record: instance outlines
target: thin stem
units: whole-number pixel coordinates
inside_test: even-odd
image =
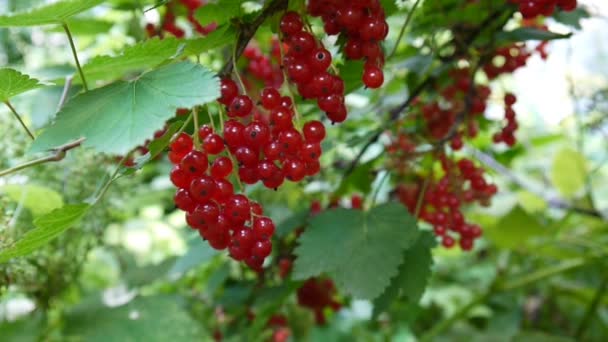
[[[80,62],[77,53],[73,39],[72,35],[66,23],[63,23],[62,25],[66,34],[68,38],[75,62],[83,84],[85,91],[89,91],[88,85],[84,76]]]
[[[431,167],[431,174],[427,177],[426,178],[424,182],[418,198],[416,204],[414,215],[414,218],[418,219],[423,205],[425,196],[432,178],[433,177],[432,166]]]
[[[65,156],[66,152],[81,145],[85,138],[82,138],[77,140],[58,147],[54,149],[54,154],[27,162],[5,170],[0,171],[0,178],[7,175],[30,167],[49,162],[53,162],[62,160]]]
[[[289,79],[285,68],[282,64],[283,59],[285,54],[284,51],[283,45],[280,41],[279,46],[281,64],[281,68],[283,75],[286,90],[289,97],[292,100],[294,112],[296,120],[296,124],[297,128],[301,128],[301,117],[296,105],[295,99],[289,83],[288,80]]]
[[[170,140],[170,142],[173,142],[185,129],[193,118],[193,114],[192,111],[186,120],[185,120],[183,124],[180,128],[174,135]]]
[[[591,261],[587,259],[578,258],[580,259],[569,260],[561,263],[555,266],[545,268],[538,271],[527,274],[520,278],[510,282],[505,283],[499,286],[499,290],[503,291],[507,291],[523,287],[558,274],[560,274],[577,268],[586,264]]]
[[[582,340],[583,335],[597,310],[598,307],[608,288],[608,276],[604,276],[601,283],[594,296],[586,312],[575,333],[575,340]]]
[[[200,150],[201,147],[200,142],[198,131],[199,131],[198,108],[197,106],[194,106],[192,110],[192,115],[194,123],[194,132],[193,137],[194,145],[196,150]]]
[[[15,117],[19,122],[23,128],[33,141],[34,139],[35,141],[35,137],[33,134],[28,128],[24,122],[21,118],[21,117],[15,109],[7,99],[4,103],[8,107]]]
[[[214,122],[213,115],[212,116],[210,109],[209,111],[209,107],[206,108],[206,109],[210,122],[211,125],[214,131],[216,130],[216,127]]]
[[[240,179],[238,172],[239,166],[238,162],[231,152],[227,149],[227,154],[231,161],[234,167],[233,168],[233,174],[239,187],[240,191],[244,193],[244,187]]]
[[[224,109],[220,103],[219,107],[219,111],[218,115],[220,123],[220,131],[223,132],[224,128],[224,121],[223,117],[224,113]]]
[[[70,76],[66,76],[65,82],[61,97],[56,110],[57,112],[62,109],[62,108],[67,100],[67,99],[71,85],[72,85],[73,78],[70,74]]]
[[[420,0],[416,0],[406,17],[405,21],[400,30],[398,37],[392,50],[388,56],[387,59],[389,59],[395,54],[400,42],[404,35],[405,31],[411,20],[416,9],[420,2]]]
[[[116,168],[108,180],[100,190],[98,194],[94,199],[92,203],[94,204],[99,202],[105,194],[109,188],[112,183],[117,179],[120,177],[117,177],[117,176],[122,166],[129,157],[130,159],[131,152],[129,152],[119,161],[116,167]]]
[[[238,71],[236,63],[237,63],[236,53],[237,45],[235,45],[233,50],[232,52],[233,72],[235,75],[241,87],[241,89],[244,93],[246,91],[245,86]]]

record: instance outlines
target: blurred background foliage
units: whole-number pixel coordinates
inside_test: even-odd
[[[311,313],[297,306],[291,282],[271,281],[271,287],[256,288],[256,278],[223,255],[210,249],[185,223],[173,206],[168,161],[147,164],[139,173],[119,179],[85,220],[33,254],[0,265],[0,340],[5,341],[169,341],[210,340],[220,330],[227,340],[269,339],[271,332],[263,322],[247,321],[248,309],[263,317],[280,312],[288,317],[294,340],[327,341],[408,341],[420,338],[441,341],[605,341],[608,337],[608,268],[606,262],[608,247],[608,70],[607,55],[608,6],[601,1],[581,1],[584,9],[548,20],[549,27],[558,32],[574,31],[573,38],[550,43],[548,61],[533,56],[527,67],[491,85],[495,94],[514,91],[520,98],[516,106],[521,119],[517,147],[507,150],[492,145],[490,133],[484,131],[463,151],[487,165],[500,191],[489,208],[473,207],[466,214],[485,228],[483,241],[471,253],[435,248],[433,272],[420,303],[403,298],[375,318],[371,302],[342,298],[343,309],[330,315],[326,326],[315,326]],[[342,127],[330,132],[333,144],[324,155],[322,176],[303,185],[286,184],[278,193],[253,186],[249,190],[285,232],[293,230],[313,199],[327,202],[326,193],[335,187],[341,175],[335,164],[353,157],[377,121],[371,111],[375,105],[387,107],[403,99],[403,81],[431,66],[429,47],[445,40],[455,22],[474,23],[479,17],[476,12],[450,11],[450,5],[461,1],[449,0],[444,11],[435,10],[436,1],[424,1],[415,15],[402,45],[386,67],[394,77],[379,93],[358,89],[347,98],[352,114]],[[0,248],[8,246],[32,226],[32,220],[66,203],[79,203],[93,195],[112,171],[115,159],[78,148],[62,162],[42,165],[0,180]],[[66,37],[54,27],[0,28],[0,64],[17,68],[39,78],[59,82],[13,99],[33,129],[42,128],[53,117],[62,92],[62,79],[74,73]],[[153,1],[111,0],[74,20],[72,27],[83,60],[104,54],[115,54],[143,37],[145,22],[159,20],[157,11],[141,12],[154,5]],[[4,106],[0,110],[0,170],[29,159],[25,154],[29,142]],[[378,192],[380,201],[389,198],[390,187],[377,177],[353,177],[343,194]],[[399,1],[399,10],[388,20],[391,25],[387,51],[395,44],[401,23],[414,1]],[[16,11],[40,4],[42,0],[0,0],[0,13]],[[203,56],[216,71],[222,63],[221,51]],[[382,151],[381,143],[372,147],[362,162],[374,161]],[[257,41],[265,42],[271,31],[263,27]],[[488,116],[500,111],[499,104],[488,107]]]

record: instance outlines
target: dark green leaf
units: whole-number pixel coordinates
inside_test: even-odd
[[[347,60],[345,64],[339,67],[341,76],[345,84],[345,94],[355,91],[363,85],[362,79],[364,62],[363,61]]]
[[[553,17],[557,21],[563,24],[568,25],[577,29],[582,29],[581,23],[580,23],[582,19],[590,18],[591,16],[590,12],[584,7],[580,6],[572,11],[567,12],[565,11],[555,11]]]
[[[134,81],[126,82],[121,81],[77,96],[66,105],[58,115],[55,124],[46,129],[35,141],[31,149],[34,152],[42,151],[81,137],[86,137],[84,145],[92,147],[101,152],[123,155],[153,136],[154,132],[162,127],[166,120],[175,115],[175,109],[183,107],[187,108],[207,103],[219,97],[219,81],[210,71],[199,65],[187,62],[168,65],[143,75]]]
[[[39,248],[45,245],[78,222],[86,213],[90,206],[87,204],[80,204],[76,205],[66,205],[34,220],[34,224],[36,228],[29,231],[25,234],[11,246],[0,251],[0,262],[5,262],[10,259],[21,256],[27,255]]]
[[[399,266],[403,260],[403,252],[417,240],[418,232],[415,220],[401,204],[391,203],[376,207],[367,212],[350,209],[336,209],[323,212],[311,219],[308,227],[300,237],[298,246],[294,252],[297,256],[293,275],[295,279],[305,279],[325,273],[335,281],[339,289],[358,298],[367,299],[377,298],[390,283],[390,279],[397,274]]]
[[[563,39],[569,38],[572,34],[570,33],[566,34],[562,34],[530,27],[521,27],[523,28],[518,28],[511,31],[506,31],[500,32],[496,35],[496,39],[501,43],[518,42],[526,41],[531,40],[539,40],[544,41],[548,40]]]
[[[188,251],[175,262],[168,272],[169,278],[177,278],[194,268],[212,259],[217,253],[207,242],[203,241],[198,237],[191,239],[188,245]]]
[[[399,297],[405,297],[409,303],[417,304],[425,290],[431,273],[431,269],[433,262],[431,250],[436,244],[434,233],[424,232],[419,237],[415,244],[405,251],[402,264],[400,265],[398,275],[392,280],[390,285],[374,302],[374,314],[376,315],[388,308],[391,303],[395,301]]]
[[[284,220],[279,223],[276,228],[276,233],[278,237],[283,237],[295,230],[306,225],[308,217],[310,216],[310,210],[306,209],[296,213]]]

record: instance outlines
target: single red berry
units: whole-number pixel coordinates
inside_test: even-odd
[[[224,150],[224,142],[221,136],[217,134],[213,133],[204,138],[203,143],[203,149],[208,153],[214,155],[218,154]]]
[[[270,130],[267,124],[263,123],[259,121],[253,121],[244,128],[243,135],[244,141],[246,145],[256,150],[257,150],[269,143],[270,137]]]
[[[279,106],[281,101],[281,96],[279,92],[276,88],[272,88],[268,87],[262,90],[260,98],[261,100],[262,106],[266,109],[270,110],[275,108]]]
[[[203,140],[209,135],[213,133],[213,128],[212,128],[208,125],[204,125],[200,127],[198,133],[200,139]]]
[[[290,11],[285,13],[281,19],[279,26],[282,33],[289,36],[297,33],[301,31],[303,27],[303,23],[301,18],[299,14],[293,11]]]
[[[217,101],[225,105],[230,105],[233,99],[237,96],[239,91],[237,84],[233,80],[229,79],[222,79],[220,88],[221,92],[221,97]]]
[[[227,216],[226,216],[229,221],[235,224],[241,224],[245,222],[249,219],[250,215],[250,207],[248,198],[245,196],[240,194],[236,194],[228,198],[225,205],[224,210]]]
[[[259,240],[254,243],[254,244],[252,248],[252,255],[258,258],[263,259],[267,257],[271,253],[272,249],[272,244],[270,240]]]
[[[196,177],[204,174],[208,167],[208,159],[206,154],[199,151],[193,150],[184,156],[180,163],[181,169],[186,172],[192,177]]]
[[[212,178],[225,178],[231,173],[233,169],[233,165],[231,160],[227,157],[222,156],[215,159],[211,166],[210,171]]]
[[[215,180],[209,176],[203,176],[194,179],[190,185],[190,193],[193,199],[200,203],[203,203],[209,200],[215,193],[217,188]]]
[[[239,95],[234,98],[230,104],[227,115],[230,117],[245,117],[252,113],[251,112],[253,108],[253,103],[250,97],[246,95]]]
[[[303,133],[306,141],[312,143],[320,143],[325,137],[326,133],[324,125],[320,121],[314,120],[308,122],[304,124],[303,129]]]
[[[275,230],[275,226],[273,221],[267,217],[258,217],[254,218],[252,227],[254,235],[257,240],[270,239],[273,235]]]
[[[216,190],[213,195],[213,199],[221,203],[225,202],[228,198],[234,194],[234,189],[232,183],[224,179],[215,179],[215,186]]]
[[[172,142],[170,146],[171,151],[178,152],[190,151],[193,147],[193,142],[192,137],[185,133],[182,133],[175,137],[174,136]]]
[[[372,66],[368,66],[364,69],[363,80],[366,87],[374,89],[379,87],[383,84],[384,80],[383,72],[380,68]]]
[[[179,188],[181,189],[178,189],[174,197],[174,201],[177,207],[182,210],[187,212],[191,212],[195,209],[196,205],[195,201],[192,199],[188,190]]]
[[[172,182],[176,187],[181,188],[188,189],[192,178],[189,173],[183,170],[180,165],[175,165],[172,170],[170,174],[170,178]]]
[[[326,71],[331,64],[332,60],[331,53],[324,48],[320,47],[315,49],[311,51],[308,63],[314,72],[321,72]]]
[[[293,182],[297,182],[304,178],[306,175],[305,163],[298,159],[290,158],[283,164],[283,171],[287,179]]]

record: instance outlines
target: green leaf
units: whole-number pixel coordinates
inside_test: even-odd
[[[298,246],[295,251],[296,256],[294,278],[302,280],[325,273],[333,279],[341,290],[361,299],[374,299],[390,284],[390,279],[397,274],[399,266],[403,260],[403,252],[417,240],[418,232],[415,220],[401,204],[389,203],[374,208],[367,212],[349,209],[336,209],[323,212],[311,219],[308,227],[300,237]]]
[[[2,68],[0,71],[0,92],[0,101],[5,102],[15,96],[33,89],[35,89],[43,86],[39,81],[17,71],[9,68]]]
[[[133,81],[126,82],[122,81],[79,95],[66,104],[58,115],[55,124],[49,127],[34,141],[31,152],[39,152],[81,137],[86,137],[84,144],[101,152],[124,155],[153,135],[155,131],[162,127],[166,120],[174,116],[177,108],[188,108],[212,101],[219,97],[219,80],[208,70],[200,65],[187,62],[182,62],[164,66],[148,73]]]
[[[516,206],[494,226],[485,228],[485,235],[501,248],[514,249],[523,247],[530,238],[543,235],[549,233],[549,230],[541,225],[535,218],[527,213],[520,207]]]
[[[33,26],[53,24],[59,24],[66,21],[69,18],[75,15],[98,5],[105,0],[65,0],[32,9],[26,12],[20,12],[5,16],[0,16],[0,27],[9,26]]]
[[[11,321],[5,320],[0,323],[0,330],[4,341],[17,342],[30,342],[39,340],[44,330],[45,324],[44,325],[45,320],[42,314],[39,311],[38,313],[21,318],[15,321]]]
[[[235,28],[231,25],[225,25],[219,27],[214,31],[205,37],[197,38],[184,41],[186,45],[184,52],[185,55],[197,55],[208,52],[210,50],[220,48],[233,42],[236,40],[237,32]]]
[[[178,51],[180,44],[184,44],[173,37],[160,40],[157,38],[147,40],[125,48],[122,53],[116,56],[107,56],[107,55],[95,57],[83,66],[83,72],[87,80],[110,80],[123,77],[127,74],[152,68],[173,57]],[[79,75],[74,80],[80,82]]]
[[[587,174],[587,162],[584,156],[574,149],[566,147],[562,149],[555,154],[550,172],[550,179],[552,183],[562,195],[568,198],[574,198],[584,187]]]
[[[145,341],[149,342],[162,341],[205,341],[209,339],[200,328],[200,324],[190,316],[184,307],[185,303],[183,298],[175,296],[160,296],[139,297],[126,304],[119,307],[108,307],[96,301],[84,301],[66,315],[65,330],[66,335],[78,340],[91,342],[124,341]]]
[[[345,84],[345,94],[355,91],[363,85],[362,78],[364,63],[363,61],[347,60],[344,65],[339,67],[341,76]]]
[[[227,22],[232,18],[242,15],[242,8],[243,0],[221,0],[216,3],[208,3],[195,11],[195,18],[204,26],[213,23],[220,25]]]
[[[4,193],[12,200],[23,205],[26,208],[35,216],[39,216],[50,212],[63,206],[64,203],[61,195],[53,190],[43,186],[31,184],[21,185],[11,184],[0,187],[0,192]]]
[[[388,17],[392,15],[396,12],[398,11],[398,6],[397,8],[396,0],[380,0],[380,2],[385,13],[386,17]]]
[[[212,259],[218,253],[209,244],[201,240],[197,235],[196,237],[190,240],[188,244],[188,251],[175,262],[168,272],[169,278],[175,278],[179,277],[190,270]]]
[[[568,38],[573,34],[569,33],[567,34],[562,34],[530,27],[522,27],[509,31],[505,31],[499,32],[496,36],[497,41],[501,43],[518,42],[532,40],[539,40],[544,41],[549,40],[564,39]]]
[[[110,21],[93,18],[77,18],[71,18],[66,21],[72,35],[80,36],[101,34],[109,32],[112,27],[113,27],[114,23]],[[63,33],[64,29],[60,26],[54,26],[47,31],[52,32],[59,32]]]
[[[34,224],[36,228],[29,231],[25,234],[11,246],[0,251],[0,262],[5,262],[10,259],[17,257],[26,255],[45,245],[78,222],[86,213],[90,206],[87,204],[78,204],[76,205],[66,205],[34,220]]]
[[[406,250],[403,257],[404,261],[399,267],[399,273],[391,282],[390,286],[374,301],[374,316],[385,310],[398,298],[402,296],[406,298],[409,303],[417,304],[423,295],[429,280],[433,263],[431,248],[436,245],[436,239],[433,234],[427,231],[421,234],[414,246]]]

